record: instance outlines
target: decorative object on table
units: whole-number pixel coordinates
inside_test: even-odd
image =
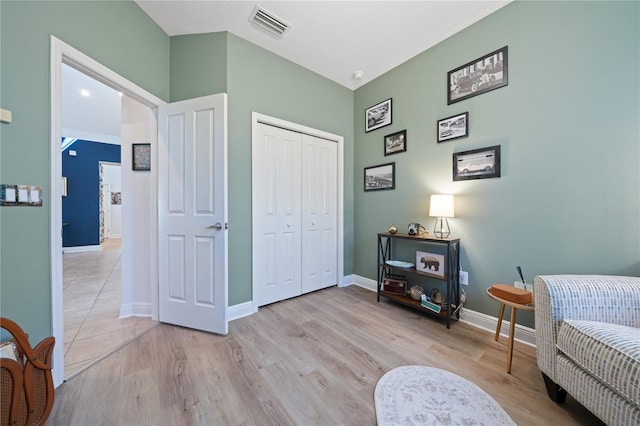
[[[454,199],[453,195],[433,194],[430,199],[430,207],[429,216],[433,217],[437,217],[433,231],[435,236],[441,238],[447,238],[450,234],[450,230],[447,218],[451,218],[455,217],[454,212]]]
[[[456,153],[453,154],[453,180],[456,181],[491,178],[500,177],[500,145]]]
[[[446,263],[445,262],[445,256],[443,255],[421,251],[416,251],[416,271],[417,271],[442,278],[445,276]]]
[[[437,121],[437,143],[460,138],[469,136],[469,112],[459,114]]]
[[[392,124],[392,97],[371,107],[366,109],[365,114],[365,132],[369,132],[388,125]]]
[[[396,234],[397,230],[397,228],[395,224],[393,224],[388,228],[388,232],[391,234]]]
[[[429,425],[515,425],[513,421],[500,405],[486,392],[474,383],[447,371],[441,369],[423,366],[410,365],[398,367],[384,374],[375,386],[374,396],[377,424],[381,426],[416,424]]]
[[[448,96],[447,103],[449,105],[477,95],[485,93],[508,85],[508,46],[504,47],[472,61],[447,73]]]
[[[384,136],[384,154],[385,156],[399,153],[407,151],[407,141],[406,130],[404,130],[388,135]]]
[[[148,142],[143,144],[132,144],[132,170],[137,171],[151,171],[151,146]]]
[[[443,305],[446,301],[445,298],[442,294],[438,288],[433,288],[430,293],[429,297],[432,302],[439,305]]]
[[[408,269],[413,268],[414,264],[409,262],[402,261],[396,260],[388,260],[387,262],[386,260],[386,264],[392,267],[404,269]]]
[[[411,235],[419,236],[428,235],[428,233],[424,227],[420,224],[415,222],[408,224],[408,234]]]
[[[383,164],[364,168],[364,191],[386,190],[395,189],[395,162]]]
[[[424,293],[421,297],[421,306],[425,308],[430,309],[429,310],[439,314],[442,310],[442,306],[427,300],[426,294],[425,296]]]
[[[415,285],[410,288],[409,293],[410,297],[414,300],[419,301],[421,301],[421,297],[424,293],[424,291],[422,287],[417,285]]]
[[[400,280],[387,277],[388,278],[384,278],[382,282],[383,290],[387,292],[401,295],[406,296],[407,292],[407,282],[403,280]]]

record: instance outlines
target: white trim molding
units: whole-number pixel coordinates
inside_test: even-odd
[[[152,317],[152,305],[149,303],[133,303],[129,304],[125,304],[121,305],[119,318],[138,317]]]
[[[494,334],[497,327],[498,318],[465,308],[463,308],[461,313],[460,320],[473,326],[487,331]],[[514,339],[518,341],[535,347],[536,343],[535,329],[516,324]],[[371,291],[377,292],[377,281],[364,277],[353,274],[346,277],[344,281],[352,284],[342,284],[345,286],[353,284]],[[510,322],[503,319],[500,335],[508,337]]]
[[[257,312],[257,308],[253,301],[246,302],[227,307],[227,320],[231,321],[252,315]]]
[[[65,253],[76,253],[94,251],[98,251],[102,250],[102,245],[88,245],[84,246],[75,246],[63,247],[62,252]]]

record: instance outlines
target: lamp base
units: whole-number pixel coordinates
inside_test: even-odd
[[[450,230],[447,218],[445,218],[439,217],[436,221],[434,225],[434,229],[433,231],[435,236],[439,238],[447,238],[450,234]]]

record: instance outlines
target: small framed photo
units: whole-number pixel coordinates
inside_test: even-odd
[[[144,144],[132,144],[132,170],[137,171],[151,171],[151,146],[148,142]]]
[[[388,125],[392,124],[392,97],[365,110],[365,132],[369,132]]]
[[[500,145],[490,147],[455,153],[453,155],[453,180],[457,181],[500,177]]]
[[[416,271],[420,272],[441,278],[444,278],[446,266],[445,261],[445,256],[443,255],[420,251],[416,251]]]
[[[383,164],[364,168],[364,191],[386,190],[395,189],[395,162]]]
[[[459,138],[466,137],[469,135],[469,112],[463,113],[437,121],[437,141],[438,143]]]
[[[407,151],[407,140],[406,129],[398,132],[388,135],[384,137],[384,154],[385,156],[399,153]]]
[[[387,292],[401,295],[406,296],[407,292],[407,282],[404,280],[388,277],[383,278],[382,285],[382,290]]]
[[[494,90],[508,85],[508,46],[504,47],[474,60],[447,73],[448,99],[448,105],[464,100],[468,98]]]

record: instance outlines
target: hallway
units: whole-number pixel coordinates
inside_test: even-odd
[[[118,349],[157,324],[149,318],[135,317],[119,319],[121,299],[121,239],[105,239],[102,250],[76,253],[67,253],[63,255],[64,288],[63,292],[64,304],[64,347],[65,379],[69,378]]]

